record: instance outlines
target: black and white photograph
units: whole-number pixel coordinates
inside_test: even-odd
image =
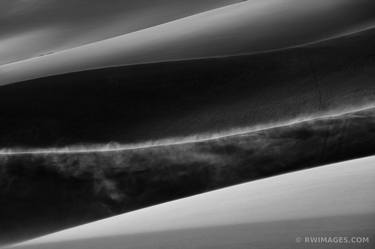
[[[0,249],[332,249],[375,249],[375,0],[0,0]]]

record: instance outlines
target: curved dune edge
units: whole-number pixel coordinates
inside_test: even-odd
[[[117,152],[131,150],[135,150],[159,147],[205,142],[205,141],[216,140],[236,136],[244,135],[255,132],[271,129],[282,127],[291,126],[301,123],[306,122],[335,118],[349,114],[367,110],[375,109],[375,102],[368,105],[354,108],[347,108],[340,111],[316,114],[313,116],[300,117],[292,120],[259,126],[230,130],[224,133],[210,134],[203,134],[187,137],[183,137],[164,139],[135,144],[126,144],[112,143],[97,145],[75,145],[67,147],[57,148],[33,148],[5,149],[7,148],[0,149],[0,156],[34,155],[47,154],[77,154],[96,153]]]
[[[205,231],[215,228],[234,225],[247,225],[257,227],[257,223],[266,227],[272,228],[274,222],[292,221],[297,223],[301,221],[300,226],[305,229],[303,220],[308,219],[317,221],[316,227],[320,228],[325,226],[323,222],[335,217],[355,217],[365,216],[374,217],[375,209],[375,196],[371,193],[375,186],[375,169],[373,165],[375,161],[375,157],[369,157],[296,172],[247,183],[186,198],[139,210],[48,235],[16,245],[10,248],[42,248],[55,245],[64,246],[64,243],[82,243],[90,246],[90,240],[102,238],[111,241],[122,240],[122,246],[126,245],[128,236],[144,234],[151,236],[156,233],[200,228]],[[353,223],[350,227],[335,227],[334,223],[329,225],[338,231],[343,230],[358,229],[358,224]],[[168,235],[166,234],[162,243],[168,244]],[[375,224],[370,225],[370,230],[375,231]],[[150,244],[139,248],[153,248]],[[315,232],[310,227],[309,234]],[[200,241],[191,241],[193,245]]]
[[[242,0],[176,0],[172,1],[164,0],[155,0],[151,5],[147,0],[131,1],[126,0],[122,1],[114,0],[106,1],[94,0],[89,2],[83,1],[69,1],[64,3],[56,1],[44,1],[36,5],[29,1],[4,1],[0,5],[1,26],[0,41],[0,65],[6,64],[58,52],[80,46],[122,35],[178,19],[202,12],[236,3]],[[84,15],[81,14],[84,9]]]
[[[373,16],[358,17],[357,14],[363,12],[365,8],[359,4],[346,0],[324,1],[269,0],[265,1],[246,1],[195,15],[167,23],[102,41],[44,56],[0,66],[0,81],[2,85],[43,77],[87,70],[125,65],[130,65],[164,61],[183,60],[197,58],[205,58],[257,52],[290,47],[331,38],[351,32],[355,32],[372,26],[374,20]],[[347,11],[354,15],[343,20],[342,17]],[[330,21],[330,26],[325,25],[327,17]],[[325,28],[321,31],[320,25]]]

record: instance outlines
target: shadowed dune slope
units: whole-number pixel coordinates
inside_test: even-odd
[[[130,143],[185,136],[223,132],[233,129],[273,123],[305,116],[317,116],[322,113],[333,113],[349,108],[355,108],[366,105],[373,104],[375,95],[375,47],[375,30],[371,29],[360,33],[312,45],[282,51],[245,56],[139,65],[88,71],[38,79],[0,87],[0,148],[24,148],[62,146],[76,144],[97,144],[113,142]]]
[[[317,168],[284,175],[244,184],[187,198],[114,217],[31,240],[14,247],[23,249],[42,248],[108,248],[112,249],[129,248],[145,249],[158,247],[167,248],[247,248],[251,246],[259,248],[305,248],[310,245],[296,243],[296,238],[321,235],[328,236],[371,236],[369,243],[361,245],[348,245],[342,244],[339,248],[372,248],[375,229],[375,196],[371,193],[375,186],[375,170],[373,166],[375,159],[371,157]]]
[[[375,3],[371,0],[250,0],[184,18],[168,23],[98,42],[56,53],[5,65],[0,67],[0,85],[53,75],[92,69],[114,66],[164,61],[250,53],[293,46],[325,39],[348,32],[356,31],[374,24],[375,20]],[[17,47],[12,50],[17,51]]]
[[[271,129],[203,142],[110,152],[92,153],[48,154],[24,155],[0,155],[0,229],[0,243],[15,242],[130,211],[223,187],[288,172],[326,164],[375,154],[375,108],[359,112]]]

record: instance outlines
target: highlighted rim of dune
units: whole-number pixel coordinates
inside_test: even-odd
[[[338,118],[346,115],[368,110],[375,109],[375,104],[370,104],[355,108],[347,108],[338,112],[327,112],[315,115],[307,115],[285,121],[276,122],[262,125],[256,125],[249,127],[232,129],[225,132],[219,132],[210,134],[205,133],[189,136],[169,138],[143,142],[139,143],[135,143],[123,144],[115,142],[111,142],[100,144],[84,145],[86,144],[60,147],[42,148],[6,148],[0,149],[0,156],[11,156],[34,155],[65,154],[78,154],[101,153],[119,152],[155,148],[190,144],[206,142],[229,138],[237,136],[247,135],[258,132],[301,124],[307,122],[312,122],[321,120]]]

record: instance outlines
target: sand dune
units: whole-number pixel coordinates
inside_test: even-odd
[[[360,33],[303,47],[269,53],[264,53],[253,55],[129,66],[89,71],[39,79],[0,87],[0,145],[1,149],[24,148],[55,148],[82,144],[86,145],[105,144],[112,142],[123,144],[138,143],[168,139],[177,142],[186,137],[210,137],[238,130],[251,130],[255,127],[266,127],[293,120],[313,118],[325,114],[332,115],[373,105],[375,101],[374,70],[374,55],[375,30],[371,29]]]
[[[373,24],[374,20],[373,12],[375,5],[371,0],[266,0],[246,1],[195,15],[175,21],[110,39],[53,54],[0,66],[0,84],[7,84],[52,75],[113,66],[163,61],[239,54],[288,47],[328,38],[348,32],[355,31]]]
[[[325,232],[339,236],[357,235],[366,236],[373,235],[375,229],[374,218],[375,196],[371,193],[375,186],[375,157],[369,157],[279,176],[223,189],[155,206],[59,232],[19,244],[12,248],[136,248],[155,248],[155,244],[161,248],[192,248],[247,248],[251,245],[267,248],[283,248],[291,245],[298,246],[294,240],[300,236],[311,236]],[[214,233],[224,229],[224,237],[211,237],[209,233]],[[261,232],[262,236],[253,236]],[[280,226],[287,230],[280,230]]]
[[[241,1],[241,0],[166,0],[153,0],[152,4],[147,0],[110,0],[104,1],[100,0],[80,1],[71,0],[59,1],[39,1],[5,0],[0,2],[0,65],[64,50],[105,39],[150,27],[187,16]]]
[[[299,123],[281,127],[212,140],[190,143],[109,151],[79,151],[74,148],[32,154],[0,153],[0,218],[2,226],[0,228],[0,244],[21,241],[90,222],[146,207],[249,181],[284,173],[375,154],[375,108],[368,110]]]
[[[133,212],[55,233],[16,245],[12,248],[80,248],[208,248],[295,248],[297,237],[331,234],[335,236],[374,235],[375,198],[371,191],[375,186],[374,156],[260,180],[138,210],[145,207],[231,185],[283,173],[374,154],[375,58],[375,3],[370,0],[253,0],[233,4],[235,0],[175,1],[159,0],[149,8],[148,0],[131,3],[123,0],[116,12],[109,3],[92,4],[86,16],[75,10],[67,16],[55,15],[47,25],[41,10],[51,10],[48,3],[33,5],[37,18],[27,23],[26,1],[13,1],[0,4],[8,6],[10,15],[0,18],[0,61],[18,61],[0,66],[0,224],[0,243],[19,241],[129,211]],[[67,1],[61,12],[69,10],[72,2]],[[131,15],[142,12],[139,18]],[[125,21],[120,17],[129,14]],[[133,6],[125,11],[123,6]]]

